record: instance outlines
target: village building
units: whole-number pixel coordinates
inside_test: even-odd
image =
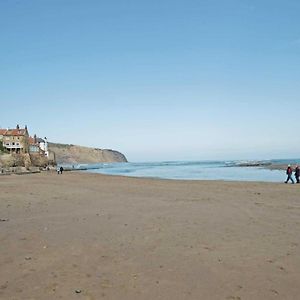
[[[3,135],[5,134],[6,130],[7,129],[0,129],[0,141],[3,141]]]
[[[4,149],[10,153],[28,153],[29,151],[29,136],[27,128],[27,126],[26,125],[24,129],[21,129],[18,124],[15,129],[0,129],[0,139],[2,143]]]
[[[48,142],[46,136],[44,139],[40,138],[35,134],[33,137],[29,136],[27,125],[25,128],[21,128],[18,124],[15,129],[4,129],[0,128],[0,155],[7,154],[12,154],[14,159],[22,160],[25,165],[29,163],[30,165],[35,166],[45,167],[48,165],[55,165],[56,163],[55,153],[48,149]]]
[[[45,156],[49,157],[48,142],[47,138],[45,136],[44,139],[40,138],[37,139],[37,140],[39,144],[39,148],[40,146],[41,150],[43,150],[45,154]]]
[[[29,136],[27,126],[22,130],[18,124],[15,129],[0,129],[0,142],[3,149],[10,153],[21,154],[28,153],[33,154],[37,154],[43,156],[49,157],[48,144],[47,138],[42,139],[34,135],[34,137]]]
[[[40,138],[35,135],[33,136],[35,137],[29,137],[29,153],[32,154],[37,154],[48,157],[49,155],[48,148],[48,144],[46,136],[45,139]]]
[[[33,137],[29,136],[27,125],[25,128],[21,128],[18,124],[15,129],[0,129],[0,154],[4,153],[13,154],[26,154],[30,156],[31,161],[39,165],[42,161],[44,165],[49,164],[54,165],[56,160],[54,152],[48,149],[48,142],[46,136],[44,139],[40,138],[35,135]]]
[[[5,129],[0,129],[0,142],[2,145],[3,141],[3,136],[7,130]]]

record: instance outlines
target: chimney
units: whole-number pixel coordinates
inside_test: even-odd
[[[37,137],[35,133],[34,135],[34,144],[38,143],[37,142]]]
[[[20,129],[19,124],[17,124],[16,129],[19,130]]]

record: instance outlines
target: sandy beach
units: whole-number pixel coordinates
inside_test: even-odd
[[[72,172],[67,172],[61,175],[50,172],[39,174],[0,176],[0,299],[179,299],[300,299],[300,185],[275,183],[196,181],[179,181],[122,177]]]

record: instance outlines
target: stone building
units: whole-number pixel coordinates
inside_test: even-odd
[[[36,136],[36,134],[35,133],[34,137],[29,136],[29,153],[32,154],[37,154],[48,157],[49,155],[48,149],[48,145],[47,138],[43,139]]]
[[[5,134],[6,130],[7,129],[0,129],[0,141],[3,141],[3,135]]]
[[[26,125],[24,129],[21,129],[18,124],[15,129],[0,129],[0,140],[2,139],[3,148],[7,150],[10,153],[28,153],[29,151],[29,136],[27,128],[27,126]]]

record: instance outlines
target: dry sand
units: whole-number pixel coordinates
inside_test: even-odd
[[[176,181],[119,177],[68,172],[61,175],[52,173],[0,176],[0,299],[181,299],[300,299],[300,185],[294,184],[190,181]]]

